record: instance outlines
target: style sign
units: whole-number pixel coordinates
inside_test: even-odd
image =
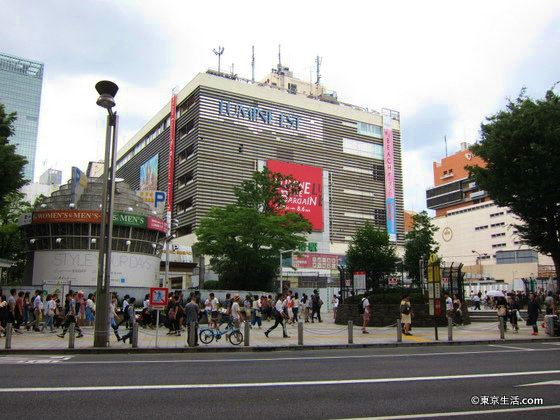
[[[150,288],[149,300],[149,304],[155,309],[162,309],[166,307],[168,303],[168,288]]]
[[[324,226],[323,217],[323,171],[321,168],[272,160],[267,160],[267,166],[270,171],[286,175],[291,175],[295,180],[299,181],[301,188],[299,195],[287,197],[287,190],[280,189],[286,200],[285,212],[295,212],[300,214],[310,221],[313,227],[313,230],[322,231]]]

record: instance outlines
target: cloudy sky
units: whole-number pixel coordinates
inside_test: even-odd
[[[504,107],[507,98],[515,98],[524,85],[530,96],[541,97],[560,77],[560,2],[550,1],[367,1],[324,2],[287,0],[280,2],[230,1],[195,2],[177,1],[0,0],[0,51],[46,63],[41,110],[36,178],[48,167],[62,169],[67,179],[72,165],[85,169],[87,162],[102,158],[105,120],[104,110],[96,106],[95,82],[104,79],[114,80],[120,87],[116,107],[121,117],[120,144],[124,143],[167,102],[174,86],[182,87],[198,73],[218,65],[212,49],[223,45],[222,68],[233,68],[241,76],[251,78],[251,45],[256,49],[256,79],[263,77],[277,63],[278,45],[282,44],[282,62],[304,80],[314,77],[314,59],[318,55],[323,57],[322,82],[337,93],[340,100],[379,110],[384,107],[400,111],[404,154],[405,208],[420,211],[425,209],[425,189],[433,184],[432,162],[445,156],[444,135],[451,153],[457,151],[461,142],[477,141],[480,124],[485,117]]]

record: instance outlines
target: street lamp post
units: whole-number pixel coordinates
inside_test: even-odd
[[[108,110],[106,133],[106,138],[101,208],[101,218],[98,262],[96,312],[94,339],[94,347],[107,347],[109,343],[109,307],[110,303],[109,294],[111,267],[111,256],[114,194],[115,190],[115,167],[118,127],[118,115],[111,110],[115,105],[114,99],[119,87],[111,81],[99,81],[95,87],[100,96],[97,100],[97,105]]]

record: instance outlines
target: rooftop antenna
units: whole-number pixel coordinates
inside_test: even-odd
[[[278,68],[279,74],[282,70],[281,57],[281,46],[279,43],[278,50]]]
[[[316,85],[319,85],[321,76],[320,73],[320,67],[322,63],[322,57],[317,56],[315,62],[316,60],[317,74]]]
[[[255,49],[253,45],[252,48],[252,83],[256,82],[255,81]]]
[[[230,72],[233,77],[234,75],[234,63],[232,63],[230,67]]]
[[[218,72],[220,72],[221,59],[221,55],[222,55],[224,51],[224,47],[219,46],[218,49],[213,49],[214,54],[218,56]]]
[[[446,136],[444,136],[445,146],[445,153],[446,157],[448,157],[448,153],[447,142]]]

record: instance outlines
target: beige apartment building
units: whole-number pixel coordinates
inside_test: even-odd
[[[520,222],[510,209],[497,206],[484,190],[480,190],[464,168],[467,165],[483,165],[483,161],[472,154],[465,142],[459,152],[433,163],[434,177],[434,186],[427,190],[427,207],[437,212],[433,222],[439,228],[436,238],[440,246],[439,253],[444,261],[464,264],[463,270],[466,274],[466,281],[474,283],[502,283],[510,289],[518,290],[526,283],[532,279],[540,279],[538,285],[545,288],[551,277],[555,276],[553,261],[550,257],[540,254],[524,243],[515,227]]]

